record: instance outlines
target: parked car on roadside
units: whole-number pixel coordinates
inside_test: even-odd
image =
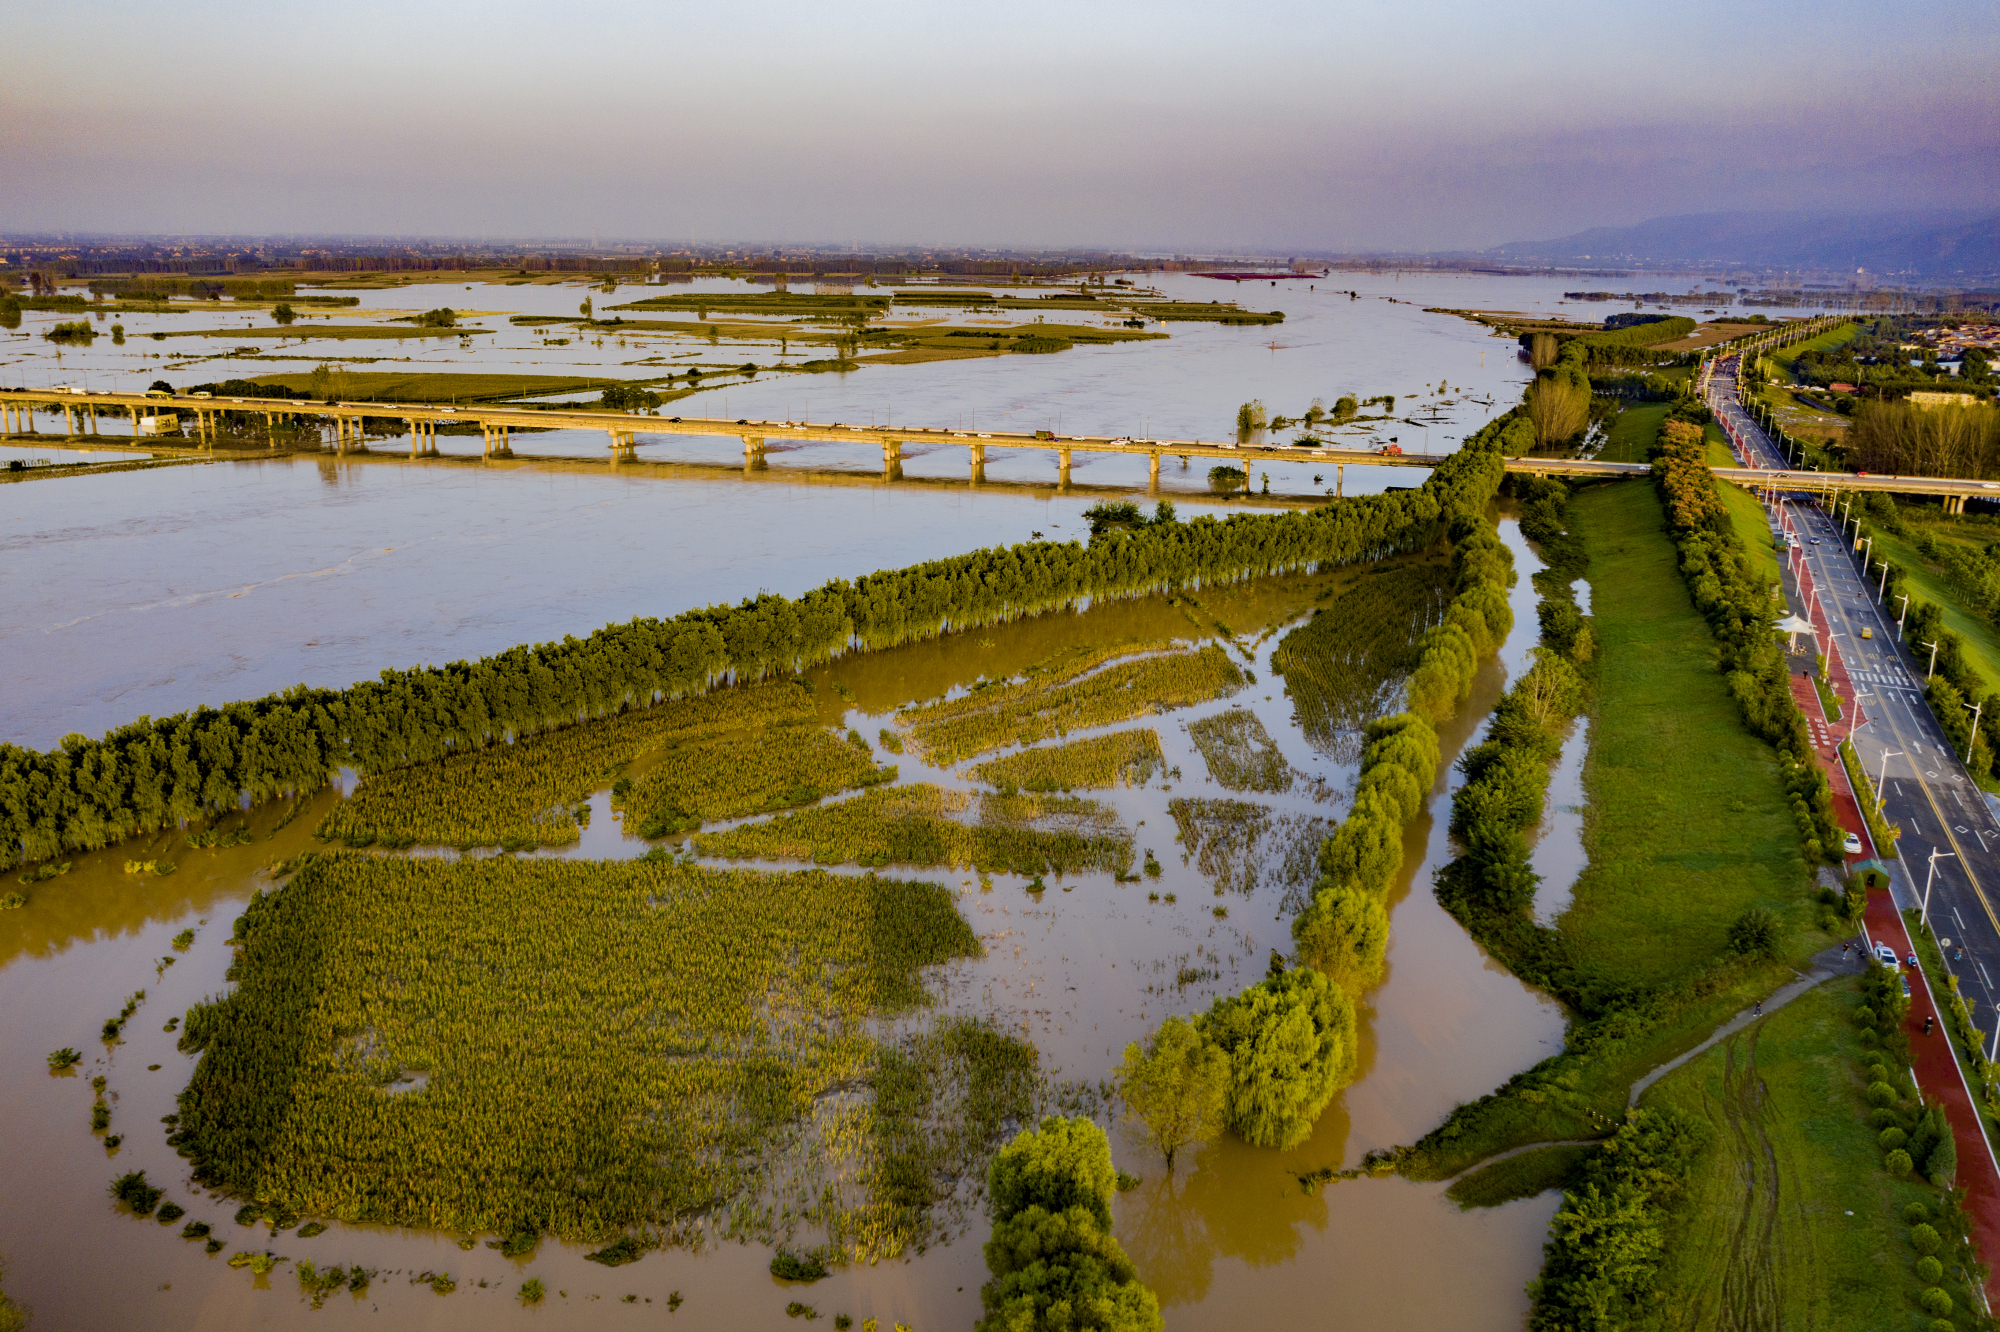
[[[1847,855],[1855,855],[1861,853],[1862,845],[1858,836],[1852,832],[1848,832],[1843,835],[1842,852]]]

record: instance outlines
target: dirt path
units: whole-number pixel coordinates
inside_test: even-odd
[[[1636,1106],[1642,1094],[1660,1079],[1757,1020],[1764,1013],[1775,1011],[1815,986],[1843,972],[1857,973],[1865,963],[1858,956],[1844,964],[1840,950],[1831,947],[1812,957],[1812,969],[1774,992],[1758,1007],[1740,1012],[1717,1028],[1706,1040],[1674,1059],[1659,1066],[1634,1083],[1628,1098],[1628,1108]]]

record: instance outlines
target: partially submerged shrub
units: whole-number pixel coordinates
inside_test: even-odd
[[[810,1253],[800,1257],[780,1250],[771,1260],[770,1269],[772,1276],[782,1280],[811,1283],[822,1279],[828,1275],[826,1267],[818,1255]]]
[[[164,1195],[164,1190],[148,1184],[144,1170],[125,1173],[113,1180],[108,1188],[111,1196],[131,1209],[135,1216],[150,1216],[160,1203]]]
[[[634,1236],[626,1235],[599,1250],[584,1255],[586,1260],[609,1266],[618,1266],[638,1261],[651,1246]]]

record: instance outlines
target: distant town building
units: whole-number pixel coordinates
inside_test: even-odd
[[[1931,391],[1915,391],[1908,395],[1909,402],[1918,407],[1928,409],[1949,406],[1973,406],[1978,400],[1976,396],[1966,393]]]

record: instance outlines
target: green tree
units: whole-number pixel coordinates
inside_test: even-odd
[[[1524,400],[1525,412],[1535,432],[1537,448],[1563,444],[1576,437],[1589,422],[1589,393],[1587,387],[1576,384],[1572,379],[1544,374],[1528,388]]]
[[[1351,996],[1358,996],[1382,982],[1389,929],[1387,908],[1378,897],[1348,884],[1324,880],[1315,890],[1310,905],[1294,919],[1293,932],[1300,960],[1330,978]]]
[[[1138,1280],[1136,1270],[1120,1245],[1098,1225],[1086,1209],[1079,1207],[1055,1214],[1037,1205],[996,1223],[984,1253],[994,1277],[980,1292],[987,1315],[977,1325],[979,1332],[1157,1332],[1164,1326],[1156,1296]]]
[[[1230,1127],[1252,1145],[1290,1149],[1304,1142],[1333,1093],[1352,1079],[1357,1060],[1356,1014],[1350,997],[1318,971],[1305,966],[1268,978],[1238,995],[1218,998],[1209,1012],[1196,1020],[1199,1031],[1229,1055],[1232,1079],[1226,1108]]]
[[[321,361],[308,375],[308,389],[313,398],[324,400],[332,400],[332,369],[327,363]]]
[[[579,311],[584,320],[590,320],[593,316],[593,304],[591,298],[587,297],[580,303]]]
[[[296,313],[288,302],[280,302],[273,308],[272,315],[274,322],[282,326],[288,326],[296,320]]]
[[[1236,431],[1238,442],[1247,442],[1268,426],[1268,417],[1265,405],[1259,400],[1252,400],[1241,405],[1236,416]]]
[[[1109,1232],[1116,1179],[1106,1133],[1088,1118],[1046,1117],[1037,1130],[1025,1130],[997,1154],[988,1170],[989,1206],[996,1224],[983,1252],[993,1277],[980,1291],[986,1315],[977,1325],[979,1332],[1159,1332],[1163,1325],[1155,1295],[1138,1281],[1134,1266]]]
[[[1127,1046],[1118,1082],[1127,1111],[1142,1123],[1156,1148],[1162,1153],[1171,1175],[1179,1148],[1211,1142],[1223,1129],[1229,1078],[1229,1059],[1220,1049],[1203,1041],[1192,1025],[1180,1017],[1169,1017],[1143,1047],[1135,1042]]]
[[[1558,342],[1552,334],[1545,332],[1539,332],[1531,335],[1529,349],[1531,366],[1538,371],[1553,365],[1556,361],[1558,352]]]
[[[1775,957],[1781,940],[1781,928],[1777,916],[1767,908],[1751,907],[1738,916],[1729,928],[1728,937],[1732,951],[1748,956],[1766,958]]]
[[[1356,398],[1352,395],[1342,395],[1336,402],[1333,412],[1334,417],[1338,420],[1348,420],[1358,413],[1358,404]]]
[[[1086,1118],[1048,1117],[1035,1130],[1024,1130],[995,1156],[988,1170],[989,1205],[996,1218],[1004,1219],[1035,1205],[1055,1214],[1080,1206],[1106,1231],[1111,1225],[1110,1201],[1116,1189],[1116,1172],[1112,1164],[1108,1137],[1102,1129]]]
[[[30,1311],[7,1295],[4,1290],[0,1290],[0,1332],[26,1332],[30,1321]],[[0,1261],[0,1281],[5,1279],[5,1263]]]

